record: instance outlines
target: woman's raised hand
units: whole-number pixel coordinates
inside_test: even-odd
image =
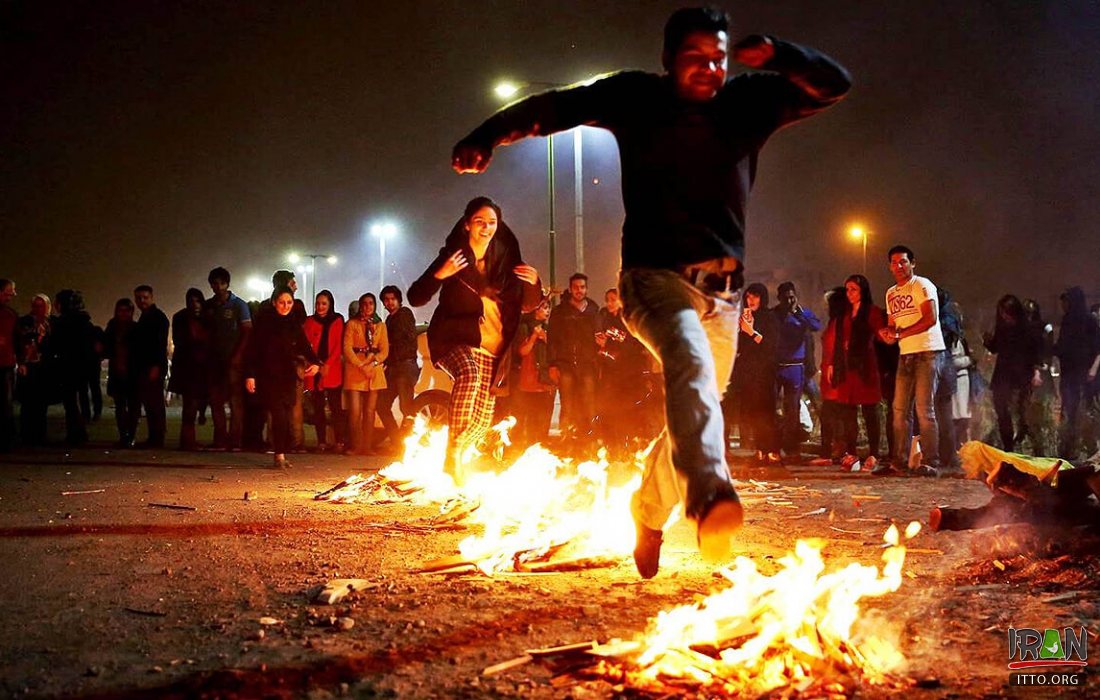
[[[521,264],[516,266],[513,270],[517,277],[530,284],[536,284],[538,280],[538,275],[537,271],[533,266],[525,264]]]
[[[752,312],[746,308],[742,314],[739,323],[740,329],[746,334],[751,336],[755,334],[754,319]]]
[[[434,277],[439,280],[444,280],[456,274],[469,265],[461,249],[449,257],[440,268],[434,273]]]

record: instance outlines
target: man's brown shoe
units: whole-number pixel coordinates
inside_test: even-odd
[[[636,534],[636,544],[633,555],[637,570],[641,577],[645,579],[651,579],[656,575],[659,569],[659,561],[660,551],[663,540],[663,534],[661,530],[654,530],[635,520]]]

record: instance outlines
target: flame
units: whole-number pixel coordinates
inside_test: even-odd
[[[891,642],[874,634],[857,633],[861,599],[882,596],[900,588],[906,549],[899,542],[899,531],[893,524],[885,534],[882,568],[854,563],[828,573],[821,554],[826,542],[819,539],[797,541],[794,551],[779,560],[780,570],[771,576],[761,574],[752,560],[739,556],[731,567],[721,571],[730,586],[696,603],[661,612],[651,623],[649,632],[635,645],[627,645],[634,656],[625,675],[635,687],[654,687],[679,681],[720,693],[765,693],[792,685],[802,690],[817,682],[829,682],[848,675],[876,685],[893,682],[906,659]],[[910,523],[905,532],[907,539],[919,533],[919,523]]]
[[[623,478],[612,480],[611,467],[602,449],[597,460],[575,463],[558,457],[540,445],[534,445],[501,471],[472,471],[460,489],[443,469],[448,429],[430,430],[419,417],[411,435],[406,439],[404,457],[371,477],[353,476],[320,497],[337,502],[385,501],[400,500],[422,505],[437,505],[443,513],[461,509],[468,524],[480,526],[481,533],[465,538],[458,546],[460,554],[488,576],[513,567],[517,561],[529,561],[566,546],[573,557],[620,556],[630,552],[635,542],[629,500],[641,482],[640,465],[628,465],[629,473]],[[491,442],[498,457],[509,443],[508,430],[516,424],[511,417],[494,427]],[[462,456],[467,465],[482,456],[475,449]]]

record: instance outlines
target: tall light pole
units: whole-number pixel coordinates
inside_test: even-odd
[[[584,272],[583,208],[582,137],[581,127],[573,129],[575,193],[575,247],[577,271]],[[549,273],[548,277],[551,289],[556,289],[556,256],[554,135],[550,133],[547,137],[547,167],[549,214],[548,246],[549,250]],[[565,83],[538,81],[530,81],[519,84],[504,82],[498,83],[493,90],[501,99],[509,99],[522,90],[528,88],[556,88],[567,87]]]
[[[386,240],[396,235],[398,231],[396,224],[389,222],[371,224],[370,230],[371,235],[377,238],[379,242],[379,292],[384,285],[385,267],[385,250]]]
[[[310,287],[310,299],[315,299],[316,295],[316,281],[317,277],[316,266],[316,262],[318,258],[325,259],[330,266],[336,265],[338,261],[337,256],[329,254],[308,253],[304,254],[292,253],[288,256],[288,261],[292,264],[296,264],[303,258],[310,258],[310,267],[307,271],[304,267],[300,266],[297,271],[304,275],[308,274]]]
[[[869,232],[866,228],[861,225],[857,224],[849,227],[849,235],[853,238],[860,239],[862,243],[862,254],[863,260],[862,273],[866,278],[867,270],[867,243]]]
[[[573,131],[574,155],[575,245],[575,254],[577,271],[583,273],[585,269],[584,248],[583,217],[583,178],[582,165],[583,139],[581,127],[576,127]]]

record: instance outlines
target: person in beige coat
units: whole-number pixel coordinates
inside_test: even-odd
[[[344,402],[348,420],[349,454],[374,454],[371,444],[378,398],[381,391],[387,388],[383,365],[388,355],[389,348],[385,324],[376,313],[377,302],[374,293],[365,293],[359,299],[359,313],[347,323],[343,339],[344,373]]]

